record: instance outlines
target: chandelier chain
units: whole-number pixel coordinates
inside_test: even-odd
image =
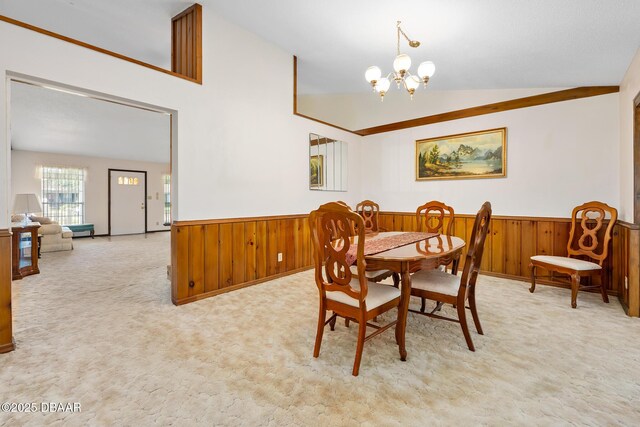
[[[402,29],[400,25],[402,21],[397,21],[397,53],[399,56],[400,52],[400,34],[402,34],[409,44],[410,42],[411,44],[411,40]]]

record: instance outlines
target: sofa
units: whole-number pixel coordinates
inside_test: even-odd
[[[31,215],[29,218],[32,222],[38,222],[41,226],[37,233],[41,236],[40,247],[40,253],[50,252],[72,250],[73,246],[72,240],[73,232],[68,227],[62,226],[57,222],[50,219],[50,218]],[[12,217],[12,221],[21,215],[16,216],[16,218]]]

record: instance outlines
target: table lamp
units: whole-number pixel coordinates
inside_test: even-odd
[[[25,213],[25,218],[24,223],[28,222],[28,213],[37,213],[42,212],[42,207],[36,195],[32,193],[27,194],[16,194],[14,202],[14,213]]]

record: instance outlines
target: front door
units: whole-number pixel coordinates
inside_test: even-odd
[[[146,172],[140,171],[133,171],[110,169],[109,186],[110,199],[109,210],[109,223],[110,235],[138,234],[146,232]]]

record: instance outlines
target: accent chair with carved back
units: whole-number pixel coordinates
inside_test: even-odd
[[[531,257],[529,266],[531,275],[531,285],[530,292],[535,292],[536,278],[549,276],[536,276],[536,268],[542,268],[548,271],[569,275],[571,286],[571,307],[576,309],[578,290],[599,289],[604,302],[609,303],[606,287],[606,273],[603,265],[608,255],[613,226],[617,220],[617,210],[603,202],[591,201],[574,208],[572,212],[571,228],[567,248],[567,257],[559,256],[538,255]],[[600,275],[600,285],[581,285],[581,277],[591,277]],[[605,222],[607,215],[608,219],[607,225]]]

